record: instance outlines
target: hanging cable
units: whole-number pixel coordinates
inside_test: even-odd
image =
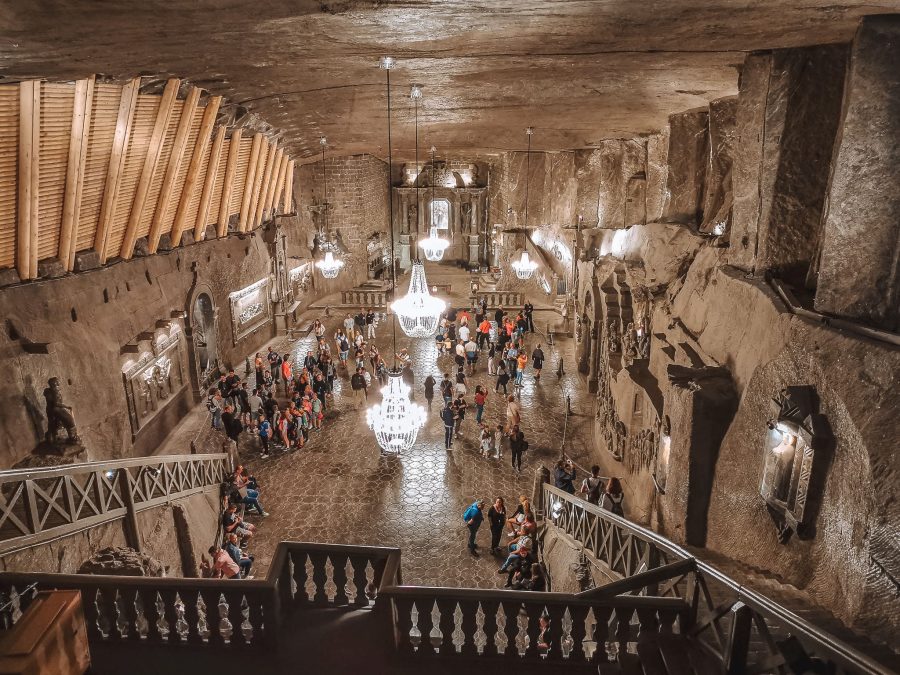
[[[533,133],[533,128],[529,126],[526,130],[526,134],[528,138],[528,147],[526,155],[526,194],[524,220],[524,227],[527,228],[528,224],[528,211],[529,197],[530,175],[530,164],[531,142],[531,137]]]
[[[391,128],[391,104],[390,81],[390,71],[394,64],[394,59],[390,57],[382,57],[381,66],[386,72],[387,103],[388,161],[389,166],[388,177],[389,223],[390,238],[391,292],[391,298],[394,299],[396,287],[396,273],[394,235],[392,184],[392,151]],[[394,371],[399,372],[397,357],[396,326],[395,316],[391,315],[392,323],[392,335],[394,358]]]
[[[328,201],[327,176],[325,162],[325,152],[327,140],[325,136],[320,139],[320,143],[322,146],[322,170],[324,195],[323,199],[324,215],[324,227],[323,236],[329,234],[328,225]]]

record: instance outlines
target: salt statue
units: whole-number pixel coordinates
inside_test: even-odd
[[[58,378],[53,377],[48,380],[48,386],[43,392],[46,402],[46,411],[48,426],[45,438],[48,442],[53,443],[57,442],[57,431],[60,426],[64,427],[67,433],[67,444],[80,444],[80,439],[77,433],[75,420],[72,412],[72,408],[64,404]]]

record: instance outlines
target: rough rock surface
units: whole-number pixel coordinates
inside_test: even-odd
[[[709,108],[709,149],[706,176],[707,183],[704,197],[703,220],[700,229],[706,233],[724,234],[728,230],[731,220],[731,209],[733,201],[732,188],[732,164],[735,129],[735,113],[737,105],[737,97],[728,97],[711,102]]]
[[[697,225],[702,215],[709,143],[708,133],[709,115],[707,107],[672,115],[669,119],[669,140],[667,182],[666,187],[668,196],[663,221]]]
[[[867,18],[862,23],[853,46],[842,120],[843,126],[835,158],[829,193],[816,303],[818,310],[869,322],[893,331],[900,328],[900,261],[897,256],[900,245],[900,117],[897,100],[900,87],[900,15]]]
[[[82,564],[78,570],[78,574],[88,574],[122,576],[157,577],[166,577],[166,568],[164,564],[156,559],[127,547],[109,547],[98,551]]]

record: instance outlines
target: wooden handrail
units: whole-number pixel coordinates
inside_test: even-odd
[[[575,597],[584,598],[602,598],[624,594],[641,589],[649,585],[688,574],[696,569],[696,561],[693,559],[681,560],[652,569],[602,586],[577,593]]]
[[[111,471],[121,468],[128,468],[138,466],[149,466],[163,464],[220,460],[227,460],[229,456],[225,453],[207,454],[162,455],[107,461],[99,461],[40,468],[18,469],[0,471],[0,484],[20,480],[38,480],[80,473],[89,473],[100,470]]]

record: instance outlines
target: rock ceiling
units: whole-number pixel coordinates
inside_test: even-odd
[[[139,74],[157,78],[176,76],[226,97],[233,114],[265,119],[297,158],[316,159],[321,134],[329,138],[331,154],[371,153],[386,156],[385,73],[377,68],[380,55],[391,54],[399,61],[391,76],[394,101],[394,147],[398,155],[411,156],[414,139],[409,84],[423,83],[425,97],[420,108],[420,146],[437,145],[439,153],[459,156],[519,149],[525,145],[524,127],[535,126],[534,149],[574,149],[594,146],[602,139],[652,132],[663,126],[668,115],[735,92],[744,51],[850,40],[860,15],[900,11],[900,0],[874,2],[807,0],[256,0],[6,0],[0,7],[0,82],[27,77],[70,79],[96,73],[119,80]]]

